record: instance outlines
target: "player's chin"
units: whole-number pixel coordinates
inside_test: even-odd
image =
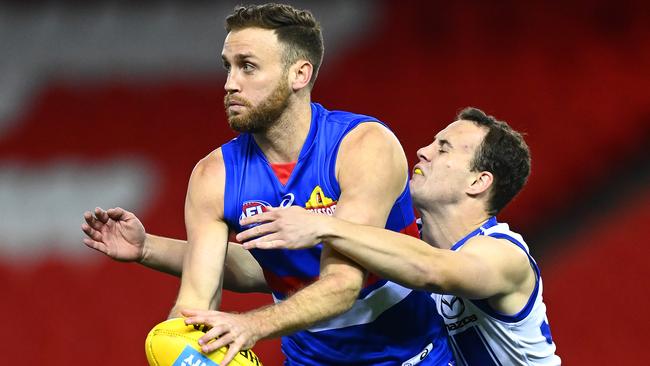
[[[418,177],[420,178],[414,179],[412,178],[409,182],[409,188],[411,195],[412,199],[414,200],[423,196],[424,196],[424,189],[423,191],[425,181],[422,177]]]
[[[241,117],[243,113],[229,109],[227,109],[226,112],[228,118],[228,122],[232,124],[241,124]]]
[[[419,190],[422,185],[424,181],[424,177],[420,175],[414,175],[410,178],[409,183],[409,188],[412,194],[414,190]]]
[[[236,131],[241,132],[249,132],[251,129],[251,127],[244,116],[238,113],[230,115],[229,113],[228,118],[228,122],[231,128]]]

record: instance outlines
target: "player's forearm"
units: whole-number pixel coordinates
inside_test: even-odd
[[[148,234],[146,236],[143,251],[143,257],[140,263],[145,266],[161,272],[167,273],[179,277],[181,276],[183,268],[183,261],[185,253],[188,247],[186,241],[179,240]]]
[[[242,248],[241,244],[229,243],[228,247],[223,276],[223,288],[230,291],[243,293],[256,292],[269,293],[270,291],[266,283],[263,272],[259,264],[253,257],[250,252]]]
[[[328,218],[320,227],[320,239],[335,250],[368,270],[382,277],[412,288],[431,290],[440,286],[444,278],[440,275],[442,269],[446,268],[444,251],[433,247],[426,243],[416,238],[384,229],[363,225],[354,224],[340,219]]]
[[[249,253],[236,244],[230,242],[223,277],[223,288],[230,291],[241,293],[260,292],[268,294],[269,290],[261,269]],[[149,268],[176,276],[181,278],[183,267],[183,259],[189,245],[186,241],[146,234],[143,257],[140,263]]]
[[[212,272],[208,271],[206,275],[211,277],[206,279],[201,277],[198,271],[187,270],[183,273],[179,294],[174,305],[170,311],[168,319],[182,317],[181,311],[186,309],[207,310],[218,310],[221,299],[221,289],[220,276],[211,276]],[[190,269],[193,267],[186,261],[184,264],[186,268]]]
[[[186,219],[186,225],[188,229],[188,247],[183,264],[183,272],[178,297],[170,316],[180,316],[180,311],[184,309],[217,310],[220,304],[224,264],[227,250],[227,228],[222,222],[211,222],[199,224],[195,222],[189,223]]]
[[[316,282],[304,288],[280,303],[249,312],[248,314],[257,325],[263,338],[270,338],[287,335],[302,329],[306,329],[318,323],[343,313],[351,308],[357,297],[361,287],[361,282],[338,273],[334,273],[322,277]]]

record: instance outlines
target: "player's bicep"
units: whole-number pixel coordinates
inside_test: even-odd
[[[526,276],[530,268],[527,256],[519,249],[508,243],[488,237],[475,237],[457,252],[447,252],[448,259],[444,263],[445,273],[441,282],[443,287],[440,292],[449,293],[469,298],[478,299],[487,298],[512,292],[516,287]]]
[[[338,182],[341,189],[341,195],[335,216],[356,223],[384,227],[390,210],[403,191],[407,183],[408,173],[407,162],[402,148],[397,139],[387,128],[380,124],[368,122],[360,125],[350,132],[343,141],[337,157],[337,164],[336,169]],[[346,205],[353,208],[346,210]]]

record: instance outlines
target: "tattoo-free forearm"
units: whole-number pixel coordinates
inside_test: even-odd
[[[284,301],[270,306],[252,311],[247,314],[256,322],[262,338],[270,338],[287,335],[312,326],[317,323],[343,313],[351,308],[355,301],[360,290],[361,281],[350,280],[350,278],[338,273],[321,276],[319,280],[295,293]]]
[[[167,273],[177,277],[181,277],[183,266],[183,260],[187,247],[187,242],[170,238],[147,234],[145,240],[143,250],[143,256],[140,263],[145,266],[161,272]]]
[[[384,229],[363,225],[354,224],[343,220],[332,218],[326,218],[320,228],[319,238],[338,252],[356,262],[368,270],[386,279],[391,280],[412,288],[432,290],[440,278],[441,270],[446,267],[445,257],[448,253],[432,246],[416,238]]]
[[[223,279],[223,288],[230,291],[242,293],[258,292],[265,293],[271,293],[268,287],[261,267],[249,251],[245,249],[239,244],[229,242],[228,249],[224,268]]]
[[[234,243],[229,243],[223,278],[223,285],[224,289],[235,292],[244,293],[256,292],[269,293],[261,268],[249,252]],[[147,234],[143,251],[143,257],[140,263],[149,268],[176,276],[181,278],[183,267],[183,259],[188,247],[187,241]]]

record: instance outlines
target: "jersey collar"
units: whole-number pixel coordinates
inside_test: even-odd
[[[471,238],[480,234],[485,230],[493,226],[497,225],[497,221],[495,216],[492,216],[486,221],[478,228],[468,234],[457,242],[449,249],[454,250],[455,250],[462,246],[465,242]]]

